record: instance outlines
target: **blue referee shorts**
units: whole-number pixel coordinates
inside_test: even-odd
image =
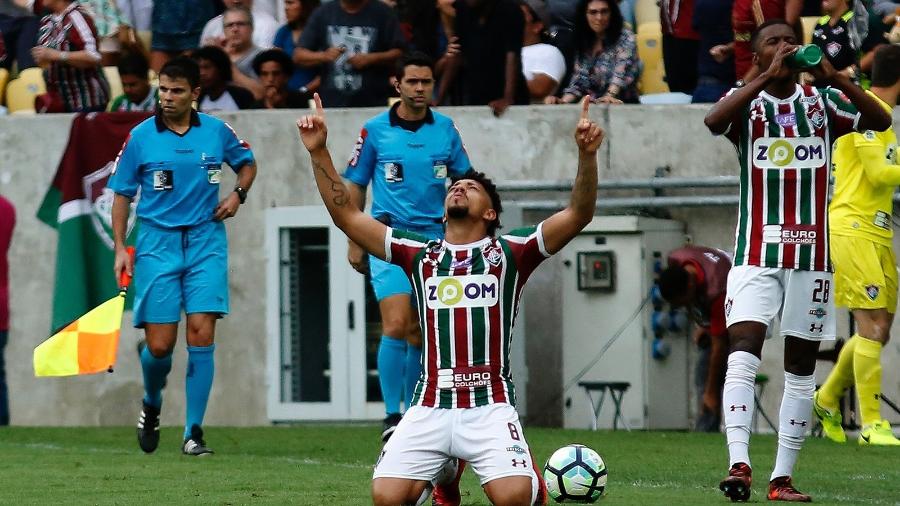
[[[370,281],[377,300],[380,301],[388,297],[396,295],[412,295],[412,290],[409,279],[402,268],[370,255],[369,259]],[[406,229],[409,231],[423,236],[429,239],[443,239],[444,232],[442,227],[438,228],[416,229]]]
[[[192,227],[171,229],[155,227],[144,222],[140,224],[136,246],[136,254],[134,270],[134,327],[142,327],[147,323],[176,323],[180,321],[182,310],[187,314],[198,313],[216,313],[221,317],[229,312],[227,252],[227,242],[224,222],[211,221]]]

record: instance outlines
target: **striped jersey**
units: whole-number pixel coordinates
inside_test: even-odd
[[[804,270],[830,271],[827,212],[832,142],[838,137],[854,130],[859,122],[859,113],[843,94],[832,88],[818,89],[813,87],[797,85],[794,94],[782,100],[762,91],[730,124],[725,134],[736,147],[740,163],[740,195],[733,264]]]
[[[892,248],[893,226],[892,222],[893,196],[895,189],[900,182],[900,160],[897,137],[892,127],[883,132],[868,130],[861,133],[853,133],[837,139],[834,149],[834,195],[829,208],[830,233],[834,235],[864,238]],[[881,155],[877,160],[864,160],[859,151],[865,149],[873,149]],[[868,92],[889,113],[892,107],[872,93]]]
[[[42,18],[37,41],[38,45],[66,52],[85,51],[97,59],[97,67],[79,68],[59,62],[52,62],[45,71],[45,78],[48,91],[60,93],[66,112],[104,109],[110,100],[110,89],[101,67],[101,57],[98,46],[97,31],[90,16],[86,14],[79,2],[73,2],[62,13],[48,15]]]
[[[422,371],[411,404],[442,408],[467,408],[497,403],[515,404],[515,393],[509,361],[509,348],[522,289],[530,274],[549,255],[544,246],[541,225],[515,230],[498,238],[486,237],[476,243],[457,245],[441,240],[428,240],[418,235],[389,228],[385,238],[386,260],[403,268],[412,282],[423,336]]]

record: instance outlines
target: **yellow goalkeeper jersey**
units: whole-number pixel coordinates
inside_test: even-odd
[[[888,246],[892,246],[892,199],[896,185],[900,185],[900,163],[898,165],[897,138],[892,127],[883,132],[868,130],[861,133],[851,133],[838,138],[833,149],[834,181],[834,194],[829,209],[830,233],[834,235],[862,237]],[[891,107],[872,93],[868,92],[873,97],[890,113]]]

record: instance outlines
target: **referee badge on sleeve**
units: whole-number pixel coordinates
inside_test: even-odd
[[[873,301],[877,299],[880,290],[877,285],[867,285],[865,288],[865,292],[869,299]]]

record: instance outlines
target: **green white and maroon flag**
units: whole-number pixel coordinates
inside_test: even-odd
[[[68,143],[52,183],[45,196],[37,214],[39,219],[57,230],[58,238],[55,284],[53,293],[51,329],[56,330],[68,324],[101,303],[116,295],[119,290],[112,268],[114,255],[111,222],[113,192],[105,187],[116,158],[131,129],[147,117],[148,113],[136,113],[89,113],[76,116],[72,125]],[[134,200],[129,221],[129,240],[134,227]],[[130,296],[127,303],[130,308]]]

